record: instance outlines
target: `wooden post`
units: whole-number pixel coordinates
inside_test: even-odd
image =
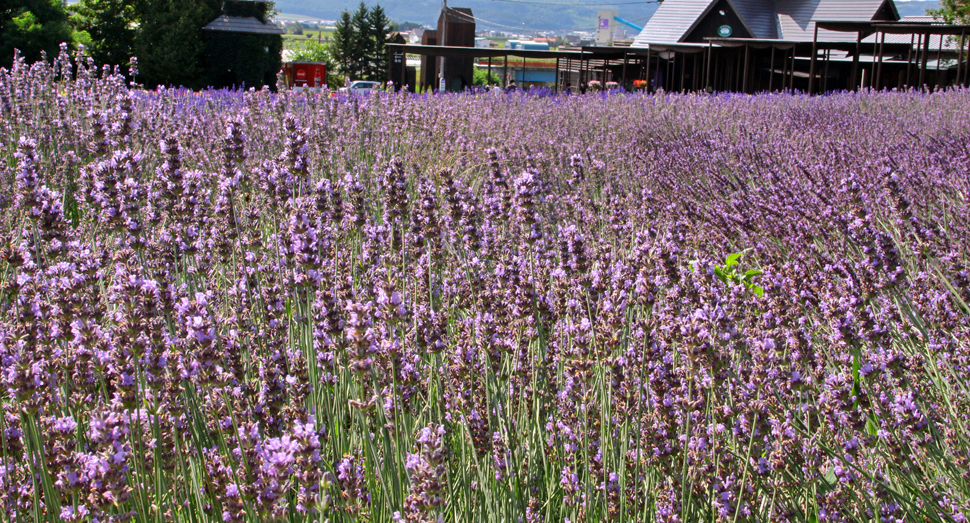
[[[711,92],[711,68],[713,45],[712,41],[709,41],[709,44],[707,52],[706,76],[705,85],[707,90]]]
[[[827,85],[828,76],[831,53],[831,48],[825,50],[825,64],[823,72],[824,76],[822,82],[822,92],[828,92]]]
[[[941,55],[942,53],[942,46],[944,38],[944,34],[939,34],[939,46],[937,56],[937,65],[935,70],[936,76],[936,86],[939,87],[941,86],[940,75]]]
[[[738,52],[738,67],[734,69],[734,91],[736,92],[743,87],[746,80],[741,70],[742,67],[746,68],[748,65],[747,60],[741,61],[741,52]]]
[[[667,64],[667,74],[664,83],[665,91],[674,92],[676,89],[676,83],[675,79],[676,75],[676,69],[679,64],[679,60],[677,59],[676,52],[672,52],[674,53],[668,61]]]
[[[859,62],[861,51],[861,31],[857,31],[857,36],[855,52],[852,68],[851,79],[851,90],[857,91],[859,90],[858,77]]]
[[[966,46],[968,47],[967,52],[963,54],[963,60],[967,62],[967,66],[963,68],[963,86],[967,86],[970,82],[970,46]],[[967,45],[968,42],[963,42],[963,45]]]
[[[817,24],[815,25],[812,51],[810,69],[809,75],[808,94],[810,95],[814,94],[815,66],[816,68],[818,28]]]
[[[449,10],[447,4],[447,0],[444,0],[442,9],[444,21],[442,26],[439,44],[444,47],[449,46],[446,39],[447,27],[449,19]],[[448,81],[445,68],[446,62],[446,57],[442,56],[440,59],[440,71],[441,79],[444,79],[446,88],[441,91],[447,91],[448,87]],[[441,81],[436,79],[436,80],[439,86]]]
[[[622,71],[621,80],[622,86],[624,90],[627,88],[626,83],[626,75],[628,59],[628,54],[624,51],[624,59]]]
[[[961,47],[962,59],[961,63],[968,62],[963,68],[963,78],[958,78],[958,85],[962,86],[966,86],[968,78],[970,78],[968,74],[970,71],[970,50],[964,53],[964,49],[970,46],[967,46],[968,42],[967,36],[965,33],[962,37]]]
[[[685,52],[678,62],[680,64],[681,74],[681,81],[680,90],[683,94],[687,89],[686,83],[687,61],[688,56]]]
[[[667,64],[667,78],[665,81],[665,90],[673,92],[676,88],[676,84],[674,80],[676,73],[676,68],[677,62],[676,52],[674,52]],[[667,85],[669,81],[669,90]]]
[[[579,85],[577,86],[580,90],[580,92],[583,92],[584,84],[584,74],[586,66],[584,55],[584,51],[581,47],[580,62],[578,74],[578,81]]]
[[[965,35],[966,31],[962,30],[959,42],[958,60],[956,78],[955,85],[962,85],[962,67]]]
[[[967,47],[967,52],[963,55],[963,59],[967,62],[967,66],[963,68],[963,85],[966,86],[970,85],[970,44]]]
[[[873,89],[875,85],[875,80],[877,64],[878,44],[878,40],[877,38],[873,45],[873,49],[874,53],[872,57],[871,67],[869,77],[869,83],[868,85],[870,89]]]
[[[712,91],[717,91],[719,87],[720,83],[719,83],[722,66],[721,61],[714,64],[714,71],[712,85]]]
[[[675,80],[677,75],[677,69],[680,64],[680,61],[676,51],[674,51],[670,61],[668,62],[669,82],[670,87],[669,91],[673,92],[673,91],[677,90],[677,84]]]
[[[906,82],[906,88],[911,87],[911,69],[912,61],[913,49],[915,42],[915,34],[911,34],[911,40],[907,57]]]
[[[880,41],[878,55],[878,64],[876,74],[874,78],[875,82],[875,89],[880,91],[881,85],[881,72],[882,68],[884,47],[885,37],[885,32],[880,33]]]
[[[747,94],[748,90],[749,64],[750,46],[747,44],[745,44],[744,64],[743,67],[744,68],[742,84],[742,92]]]
[[[556,60],[556,65],[555,88],[557,93],[563,89],[559,89],[559,58],[557,55]]]
[[[794,92],[794,80],[795,58],[795,46],[793,45],[791,49],[791,63],[789,73],[789,90]]]
[[[769,69],[769,80],[768,91],[769,93],[773,91],[773,80],[774,76],[775,54],[776,48],[774,44],[772,44]]]
[[[492,57],[490,56],[488,57],[487,78],[486,84],[490,87],[492,70]]]
[[[711,74],[711,82],[710,86],[711,92],[717,91],[717,81],[718,75],[721,71],[721,62],[717,62],[714,66],[714,73]],[[712,55],[711,61],[714,61],[713,55]]]
[[[650,76],[651,70],[651,52],[652,50],[648,43],[648,49],[646,61],[646,82],[647,82],[645,90],[647,93],[651,93],[651,80]]]
[[[760,81],[758,86],[756,86],[756,88],[761,87],[763,93],[764,89],[765,83],[766,82]],[[773,64],[769,64],[768,73],[769,71],[769,83],[771,74],[773,74],[772,70]],[[754,65],[756,71],[757,69],[757,61],[756,59],[755,66]],[[759,74],[759,79],[761,79],[760,75]],[[774,48],[772,45],[772,49]]]
[[[696,70],[700,69],[700,62],[697,61],[697,54],[695,53],[690,55],[691,58],[690,63],[694,64],[694,68],[691,69],[690,78],[690,91],[697,91],[697,79],[701,74]]]
[[[685,89],[686,60],[686,54],[680,58],[684,58],[681,60],[677,60],[675,64],[675,72],[678,65],[680,68],[680,86],[679,90],[682,94]]]
[[[920,61],[919,88],[921,91],[924,87],[925,77],[925,71],[927,66],[928,58],[928,54],[929,34],[921,34],[920,38],[923,43],[921,46],[922,48],[922,57]]]
[[[788,78],[787,77],[789,60],[789,53],[786,52],[783,57],[781,89],[782,92],[786,91],[787,89]]]
[[[964,76],[962,85],[967,86],[970,82],[970,63],[966,63],[968,64],[964,68]],[[964,61],[970,62],[970,49],[964,54]],[[963,43],[964,46],[970,47],[966,45],[968,44],[965,37],[965,41]]]
[[[665,92],[667,89],[667,83],[670,79],[670,60],[667,60],[667,64],[664,64],[664,68],[661,72],[660,67],[660,62],[661,58],[660,53],[657,53],[657,73],[660,77],[657,83],[658,83],[657,87],[662,88]]]
[[[503,89],[508,87],[508,54],[505,54],[503,58],[503,74],[502,83]]]

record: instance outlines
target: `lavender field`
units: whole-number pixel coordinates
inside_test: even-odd
[[[803,96],[483,95],[336,97],[264,92],[130,91],[124,78],[89,69],[63,55],[51,66],[18,64],[0,74],[0,145],[4,159],[0,190],[0,406],[0,519],[4,522],[297,522],[896,521],[965,521],[970,512],[970,258],[970,91]]]

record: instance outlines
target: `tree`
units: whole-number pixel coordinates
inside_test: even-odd
[[[500,84],[501,80],[500,76],[493,72],[490,75],[487,69],[475,68],[473,75],[473,84],[477,86]]]
[[[351,16],[348,11],[344,10],[341,14],[340,19],[336,22],[332,40],[329,47],[335,63],[342,73],[350,77],[351,73],[351,64],[353,61],[352,52],[355,44],[354,33]]]
[[[335,31],[330,46],[331,54],[336,64],[349,81],[359,79],[381,81],[386,78],[387,53],[386,48],[386,34],[391,22],[384,11],[379,5],[370,10],[362,1],[357,10],[352,14],[345,10],[335,25]]]
[[[290,50],[292,59],[295,61],[326,62],[328,66],[332,66],[333,58],[330,50],[327,46],[309,38],[308,40],[296,43]]]
[[[368,54],[367,68],[365,73],[369,80],[384,81],[387,75],[388,51],[386,46],[387,40],[387,36],[391,22],[380,5],[376,5],[370,12],[368,16],[369,28],[369,36],[371,48]]]
[[[0,66],[11,67],[15,48],[19,50],[28,63],[39,61],[43,50],[51,58],[57,56],[61,42],[73,46],[75,35],[70,24],[64,1],[60,0],[0,0]]]
[[[928,9],[927,11],[931,16],[948,24],[970,24],[970,0],[940,0],[940,8],[936,9]]]
[[[116,65],[127,66],[134,53],[135,40],[139,19],[139,0],[82,0],[73,8],[75,12],[73,21],[77,29],[86,33],[90,38],[90,43],[86,48],[97,65]]]
[[[152,87],[161,84],[200,88],[204,87],[204,60],[205,43],[203,39],[202,28],[221,14],[221,0],[152,0],[144,3],[140,17],[141,23],[135,39],[135,54],[139,60],[139,68],[145,84]]]
[[[368,79],[370,68],[369,62],[370,62],[373,49],[369,16],[369,11],[362,0],[352,17],[353,28],[354,30],[352,59],[351,68],[352,72],[351,79]]]

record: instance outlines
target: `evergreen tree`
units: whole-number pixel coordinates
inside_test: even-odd
[[[74,44],[74,35],[63,0],[0,0],[0,65],[10,67],[13,59],[14,49],[18,49],[29,64],[38,60],[44,50],[51,59],[58,54],[60,43]]]
[[[349,80],[363,80],[382,81],[386,79],[387,55],[386,45],[387,35],[391,22],[383,8],[379,5],[369,9],[362,1],[353,14],[343,10],[340,20],[336,24],[330,48],[333,59],[340,70]]]
[[[353,42],[351,58],[351,70],[350,79],[365,79],[370,69],[370,62],[372,58],[373,48],[369,15],[369,11],[362,0],[352,17],[353,31]]]
[[[369,28],[371,44],[371,48],[369,66],[367,74],[369,80],[378,81],[383,81],[387,79],[387,75],[388,53],[386,45],[387,41],[387,34],[390,28],[391,22],[384,10],[379,4],[371,9],[369,16]]]
[[[352,60],[350,54],[352,48],[355,43],[353,25],[350,13],[344,10],[335,25],[335,29],[330,43],[329,48],[335,64],[341,73],[350,78],[350,65]]]
[[[74,8],[75,14],[73,20],[78,30],[87,33],[91,42],[86,48],[99,66],[106,64],[127,66],[134,53],[135,38],[138,21],[139,0],[81,0]]]

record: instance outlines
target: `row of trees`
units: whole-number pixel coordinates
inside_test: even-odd
[[[387,36],[392,24],[384,10],[379,4],[369,9],[362,1],[353,14],[345,10],[336,24],[334,34],[329,45],[329,53],[335,65],[346,78],[353,80],[368,80],[383,81],[386,77],[387,59],[388,55],[386,50]]]
[[[139,58],[139,82],[151,87],[161,84],[192,87],[275,84],[273,77],[279,69],[282,41],[279,35],[208,34],[202,28],[222,14],[234,16],[252,16],[266,23],[274,8],[272,2],[225,2],[221,0],[83,0],[68,7],[63,0],[0,0],[0,65],[10,67],[14,49],[18,49],[29,63],[40,59],[42,50],[52,57],[58,53],[59,43],[66,42],[73,48],[82,43],[97,65],[117,65],[126,70],[131,56]]]

